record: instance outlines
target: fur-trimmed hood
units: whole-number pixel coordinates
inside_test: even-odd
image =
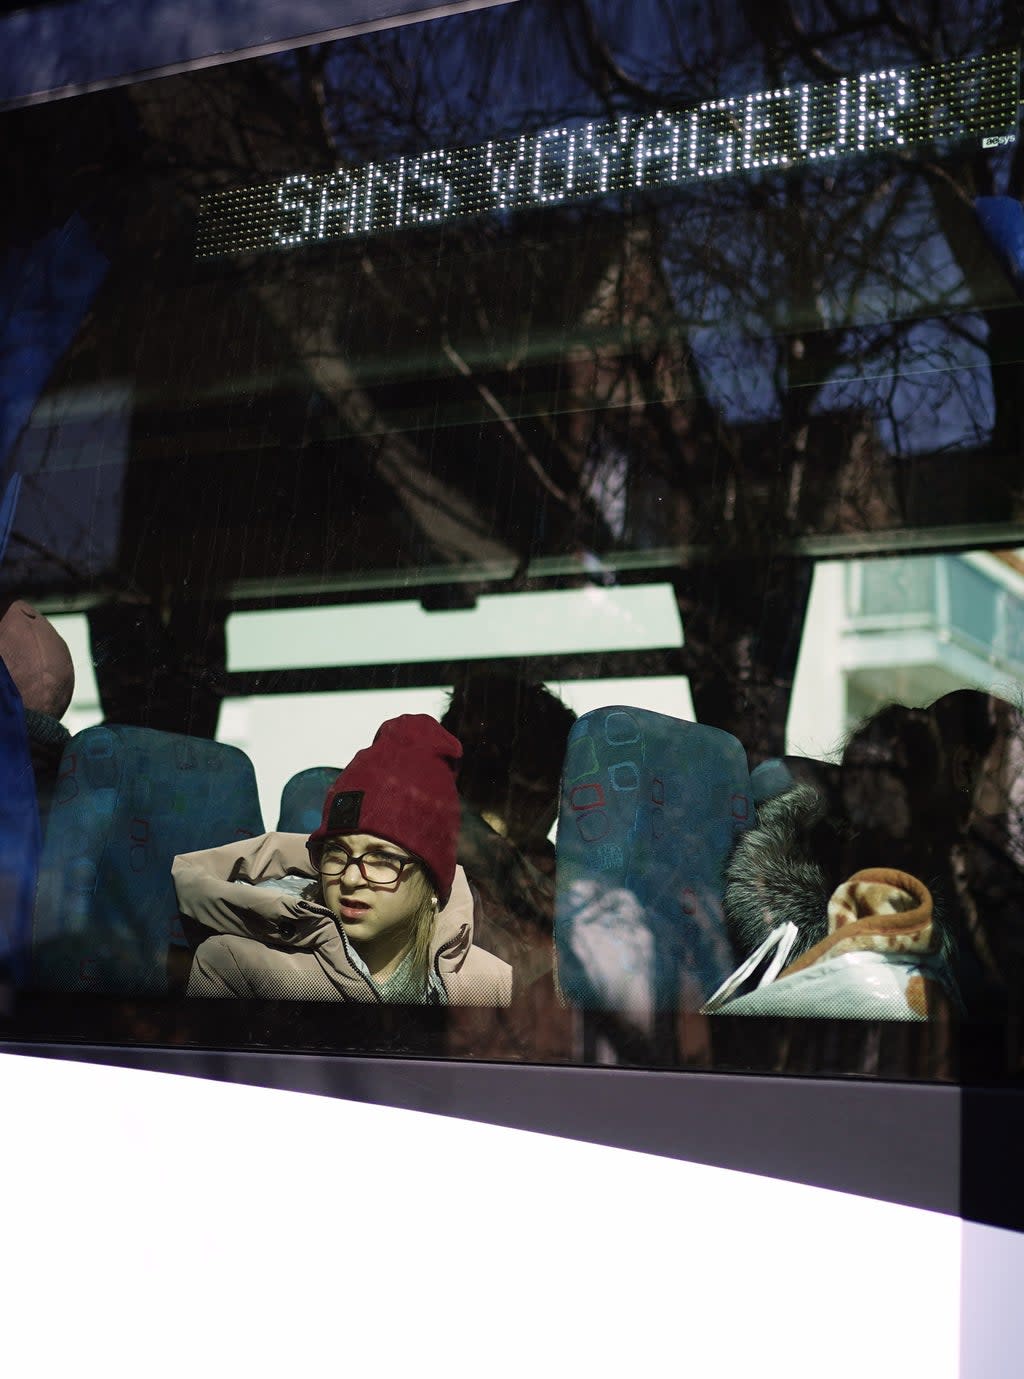
[[[827,935],[827,905],[837,881],[829,866],[837,863],[842,831],[829,821],[826,801],[812,786],[800,785],[757,806],[757,826],[741,834],[725,871],[724,911],[736,952],[742,957],[754,951],[777,926],[792,922],[800,932],[793,953],[794,959]]]
[[[948,959],[948,944],[941,904],[933,904],[934,877],[913,877],[886,855],[862,856],[861,841],[846,820],[831,815],[825,798],[811,786],[801,785],[758,806],[757,825],[741,836],[727,866],[723,908],[738,955],[749,955],[781,924],[794,924],[798,932],[788,959],[793,966],[809,951],[824,951],[838,926],[830,917],[841,889],[852,880],[883,869],[912,883],[906,889],[917,898],[920,890],[927,899],[927,919],[922,918],[914,951],[929,951]]]
[[[914,875],[895,867],[877,866],[861,869],[835,884],[836,868],[845,866],[863,840],[845,822],[829,818],[825,802],[812,787],[800,786],[760,806],[757,826],[740,839],[727,870],[725,912],[743,962],[706,1005],[707,1011],[730,1015],[791,1016],[843,1019],[926,1020],[944,1017],[957,1000],[946,957],[946,938],[936,919],[929,887]]]

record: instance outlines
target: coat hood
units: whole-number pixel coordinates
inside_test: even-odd
[[[827,905],[835,882],[830,883],[829,872],[835,864],[840,840],[838,832],[829,822],[826,801],[812,786],[800,785],[757,806],[757,825],[740,836],[726,869],[723,909],[736,951],[741,957],[753,952],[779,925],[794,924],[798,931],[794,952],[797,956],[827,937]]]

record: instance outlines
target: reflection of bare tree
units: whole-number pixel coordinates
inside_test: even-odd
[[[676,492],[690,480],[691,531],[678,527],[669,540],[712,540],[721,558],[715,570],[683,573],[679,593],[692,657],[694,697],[701,717],[734,730],[758,753],[780,741],[796,649],[791,633],[806,592],[806,570],[764,548],[784,533],[869,531],[919,521],[1006,515],[1017,500],[1015,470],[1021,422],[1019,365],[1005,366],[1019,354],[1019,312],[1007,308],[1006,285],[981,248],[971,205],[977,192],[1022,192],[1024,157],[1006,161],[968,149],[723,183],[709,197],[689,197],[685,213],[658,209],[659,261],[689,346],[691,452],[677,468]],[[656,56],[646,63],[638,14],[632,27],[621,8],[577,0],[574,48],[577,73],[588,69],[605,102],[657,105],[711,98],[749,86],[836,77],[879,59],[913,66],[1017,41],[1020,6],[996,4],[970,14],[932,5],[882,6],[743,5],[680,42],[675,6],[638,6],[659,37]],[[989,492],[968,491],[961,455],[965,447],[993,455]]]
[[[701,24],[671,0],[576,0],[499,9],[456,26],[424,25],[130,89],[121,111],[133,124],[144,195],[115,204],[138,242],[163,247],[143,277],[128,255],[68,363],[71,373],[121,364],[139,388],[122,566],[168,619],[171,606],[250,574],[330,578],[339,571],[440,561],[526,571],[535,555],[626,550],[679,552],[673,577],[685,622],[687,664],[699,717],[736,732],[757,756],[780,750],[811,569],[799,543],[807,532],[856,534],[926,521],[1002,519],[1012,510],[1021,425],[1017,363],[1019,316],[979,245],[970,203],[977,191],[1021,192],[1022,158],[950,150],[720,181],[669,200],[637,196],[630,205],[520,214],[512,224],[497,220],[242,261],[198,276],[188,261],[195,207],[201,194],[620,109],[686,105],[787,80],[827,80],[877,59],[915,66],[1014,41],[1018,4],[1005,0],[959,14],[952,5],[835,3],[719,6]],[[965,486],[963,450],[990,456],[988,485]],[[118,232],[97,208],[97,236],[113,244]],[[197,499],[212,465],[219,475],[197,517]]]

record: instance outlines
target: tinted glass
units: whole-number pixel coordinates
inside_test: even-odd
[[[8,210],[0,251],[5,746],[8,1030],[14,1035],[264,1044],[521,1059],[940,1077],[1013,1072],[1023,976],[1020,792],[1024,513],[1020,473],[1024,267],[1017,38],[1010,5],[910,4],[893,18],[865,6],[519,2],[3,113]],[[376,839],[420,860],[387,892],[352,867],[337,888],[317,880],[324,837]]]

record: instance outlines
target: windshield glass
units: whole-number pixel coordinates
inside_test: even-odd
[[[11,800],[6,977],[11,1034],[308,1046],[542,1060],[954,1077],[974,1063],[1001,1077],[1024,993],[1019,769],[1024,628],[1024,491],[1021,480],[1024,255],[1017,35],[1011,5],[837,5],[521,0],[3,112],[8,212],[0,241],[0,633]],[[324,841],[377,860],[324,881]]]

